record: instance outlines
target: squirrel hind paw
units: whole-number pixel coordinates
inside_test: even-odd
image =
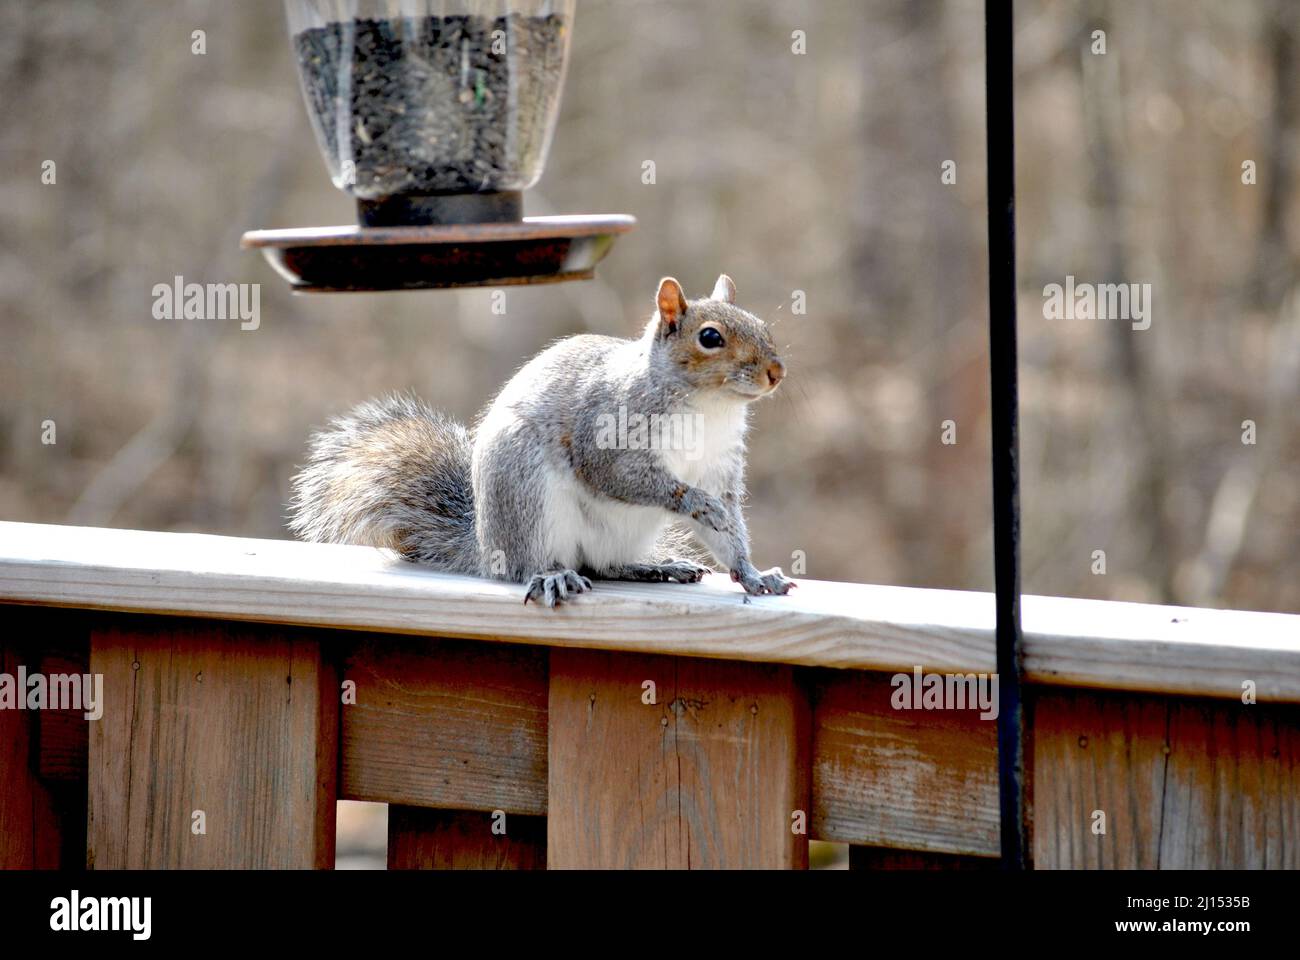
[[[681,583],[698,583],[707,575],[713,572],[711,568],[688,560],[675,560],[660,565],[666,581]]]
[[[592,581],[571,568],[565,570],[542,572],[533,575],[527,583],[523,602],[526,604],[531,600],[551,608],[561,605],[573,596],[592,590]]]

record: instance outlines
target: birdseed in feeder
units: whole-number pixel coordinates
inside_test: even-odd
[[[524,190],[540,176],[551,114],[556,107],[562,83],[567,25],[564,17],[512,14],[500,17],[459,16],[339,21],[301,31],[294,38],[307,105],[337,186],[366,201],[404,194],[464,193]]]

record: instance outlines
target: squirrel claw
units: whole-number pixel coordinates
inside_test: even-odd
[[[527,583],[523,602],[525,606],[531,599],[550,608],[561,605],[575,595],[592,590],[592,580],[570,569],[556,571],[536,573]]]
[[[760,576],[767,590],[774,595],[786,595],[793,588],[797,587],[797,582],[786,578],[780,567],[776,567],[764,572]]]
[[[780,567],[776,567],[760,572],[749,566],[747,569],[732,569],[731,574],[732,580],[741,584],[747,596],[785,595],[798,584],[786,577]]]
[[[713,571],[709,568],[691,561],[677,560],[659,565],[665,582],[690,583],[696,583],[702,580],[704,576]]]

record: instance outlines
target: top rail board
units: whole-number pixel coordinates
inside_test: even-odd
[[[806,580],[788,597],[763,597],[746,604],[738,587],[721,574],[696,585],[598,583],[595,591],[555,611],[524,603],[518,585],[428,571],[375,548],[173,533],[0,522],[0,602],[59,606],[511,641],[562,647],[632,651],[881,671],[990,672],[994,670],[994,606],[992,594]],[[1261,701],[1300,702],[1300,616],[1025,595],[1023,602],[1025,669],[1030,682],[1238,698],[1249,680]]]

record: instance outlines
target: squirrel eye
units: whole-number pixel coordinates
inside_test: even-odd
[[[708,349],[716,349],[722,347],[725,342],[723,337],[717,329],[712,327],[706,327],[700,331],[698,338],[700,345]]]

